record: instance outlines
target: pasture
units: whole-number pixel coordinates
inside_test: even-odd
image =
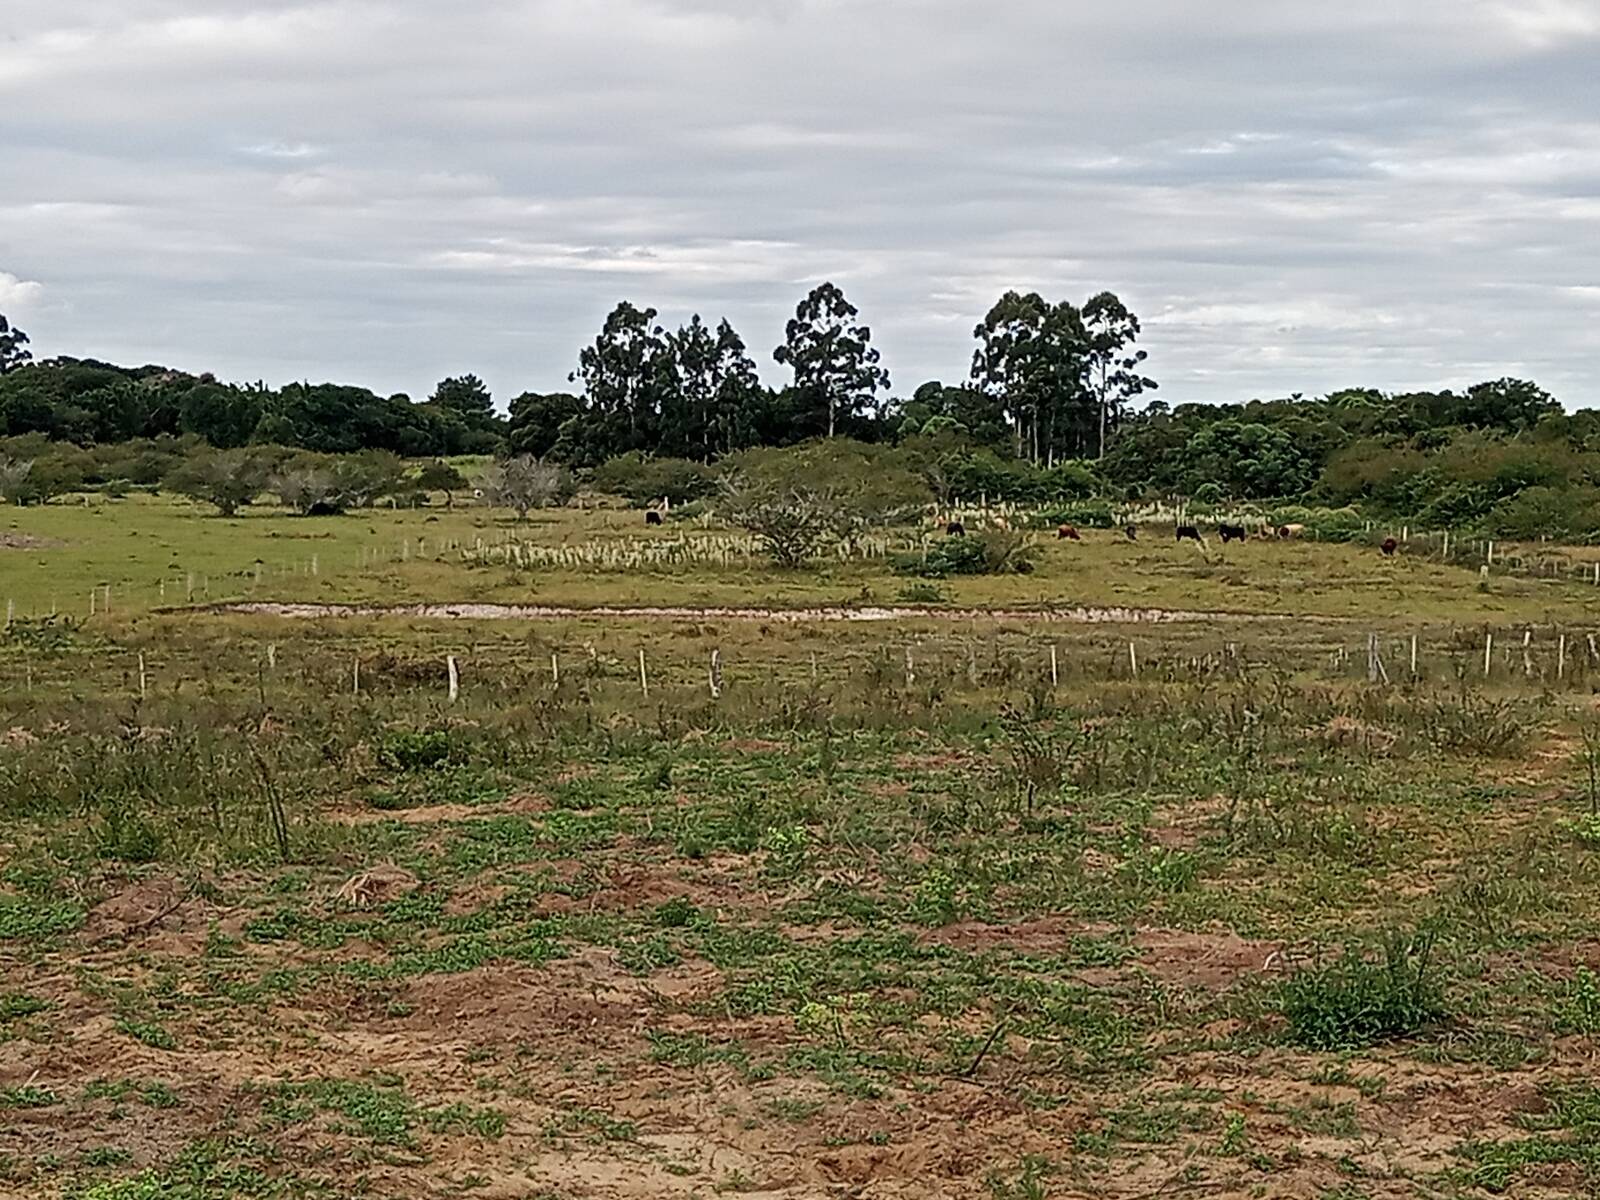
[[[1572,574],[1479,571],[1418,553],[1300,541],[1182,547],[1153,527],[1134,545],[1106,531],[1063,545],[1040,533],[1033,574],[926,581],[891,573],[883,553],[914,553],[921,533],[893,530],[855,556],[777,573],[725,530],[678,523],[647,531],[639,512],[596,503],[515,521],[471,506],[294,519],[264,507],[227,520],[161,498],[9,510],[0,526],[0,599],[14,606],[0,657],[0,1194],[94,1200],[158,1197],[767,1197],[1574,1196],[1600,1188],[1600,1095],[1591,1074],[1600,1010],[1599,590]],[[769,616],[456,620],[409,615],[294,618],[225,610],[236,602],[758,606]],[[1071,606],[1189,611],[1206,619],[1085,622],[1044,618]],[[783,609],[912,606],[916,614],[879,623],[783,619]]]

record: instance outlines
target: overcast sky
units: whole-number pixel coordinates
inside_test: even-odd
[[[0,43],[0,309],[33,334],[36,352],[160,362],[235,379],[330,379],[423,396],[441,375],[477,371],[498,396],[559,387],[617,299],[656,306],[665,320],[730,317],[772,383],[784,379],[770,355],[798,298],[816,282],[832,278],[863,311],[901,394],[930,378],[965,378],[976,321],[1007,287],[1080,301],[1109,287],[1143,317],[1151,370],[1170,403],[1533,376],[1571,406],[1600,402],[1600,0],[1123,0],[1004,0],[6,0]]]

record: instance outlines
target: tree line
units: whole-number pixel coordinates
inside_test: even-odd
[[[971,377],[958,386],[923,385],[908,402],[890,397],[891,381],[869,327],[838,286],[824,282],[802,299],[771,356],[793,377],[781,388],[764,387],[746,342],[726,319],[712,326],[697,315],[675,330],[662,326],[657,310],[623,301],[609,314],[594,341],[579,352],[569,391],[517,394],[500,416],[484,383],[473,374],[442,380],[424,401],[343,384],[240,385],[157,366],[127,368],[89,359],[61,358],[31,363],[26,336],[0,319],[0,437],[35,433],[82,446],[166,436],[195,435],[220,450],[269,443],[325,453],[386,450],[411,458],[484,453],[532,454],[586,469],[630,452],[708,462],[744,449],[844,435],[868,442],[887,442],[934,422],[967,430],[976,441],[1038,464],[1103,454],[1133,398],[1157,385],[1142,373],[1139,320],[1109,291],[1082,305],[1009,292],[976,327]]]
[[[1081,305],[1010,291],[976,325],[970,377],[955,384],[932,380],[895,399],[870,329],[839,287],[823,283],[802,299],[772,356],[794,377],[782,388],[763,387],[746,342],[727,321],[664,327],[653,308],[621,302],[577,358],[570,392],[520,394],[502,417],[482,381],[470,374],[441,381],[423,402],[339,384],[236,385],[156,366],[126,368],[79,358],[32,362],[27,336],[0,317],[0,458],[30,463],[32,498],[80,486],[151,485],[184,477],[173,466],[197,442],[234,455],[222,463],[240,487],[283,479],[286,450],[299,450],[327,504],[360,504],[377,474],[390,495],[453,489],[453,473],[443,462],[407,473],[400,463],[469,453],[541,460],[636,500],[702,498],[744,453],[832,439],[886,448],[939,502],[982,497],[1043,505],[1096,497],[1121,502],[1184,496],[1204,504],[1263,501],[1348,505],[1437,525],[1586,534],[1600,529],[1600,417],[1586,409],[1568,415],[1548,392],[1526,379],[1491,380],[1466,388],[1392,393],[1366,388],[1229,405],[1179,404],[1151,399],[1138,318],[1108,291]],[[317,456],[358,456],[347,467]]]

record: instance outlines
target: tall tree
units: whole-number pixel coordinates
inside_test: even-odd
[[[4,374],[31,361],[33,354],[27,349],[30,339],[23,331],[12,326],[4,315],[0,314],[0,374]]]
[[[1148,356],[1146,351],[1132,348],[1141,331],[1140,321],[1114,294],[1108,291],[1092,296],[1081,311],[1086,337],[1085,368],[1089,387],[1095,398],[1098,411],[1097,459],[1104,459],[1108,425],[1115,422],[1129,399],[1158,386],[1155,381],[1141,374],[1139,368]]]
[[[1081,454],[1092,441],[1093,402],[1084,385],[1087,337],[1080,311],[1067,301],[1052,305],[1037,293],[1023,294],[1013,291],[1004,294],[973,332],[979,343],[972,364],[972,380],[983,392],[1002,402],[1015,429],[1017,453],[1036,463],[1051,462],[1068,451]]]
[[[565,393],[539,393],[527,392],[517,396],[510,402],[506,444],[513,455],[529,455],[542,459],[556,446],[563,426],[583,413],[583,403],[578,397]]]
[[[752,423],[752,405],[760,387],[755,368],[742,339],[725,319],[713,333],[697,314],[669,338],[673,387],[664,395],[659,453],[704,460],[747,444]]]
[[[820,416],[825,411],[827,436],[834,436],[841,416],[855,417],[871,403],[876,390],[890,387],[889,373],[879,365],[881,354],[871,344],[871,329],[857,321],[858,310],[831,281],[818,286],[798,305],[794,318],[787,323],[785,342],[773,353],[776,361],[793,369],[795,385],[809,407]]]
[[[429,402],[458,416],[468,428],[480,432],[492,429],[495,421],[491,392],[474,373],[442,380],[436,387]]]
[[[589,409],[568,450],[574,462],[590,466],[616,454],[653,448],[664,394],[671,388],[671,359],[664,331],[656,322],[657,310],[650,308],[641,309],[624,300],[609,315],[596,341],[580,353],[578,369],[571,378],[582,382]]]

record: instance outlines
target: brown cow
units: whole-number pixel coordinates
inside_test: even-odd
[[[1399,545],[1396,539],[1391,536],[1385,539],[1380,548],[1384,556],[1388,557],[1392,557],[1396,554]]]
[[[1074,526],[1066,524],[1062,524],[1058,529],[1058,540],[1064,540],[1081,541],[1081,536]]]

